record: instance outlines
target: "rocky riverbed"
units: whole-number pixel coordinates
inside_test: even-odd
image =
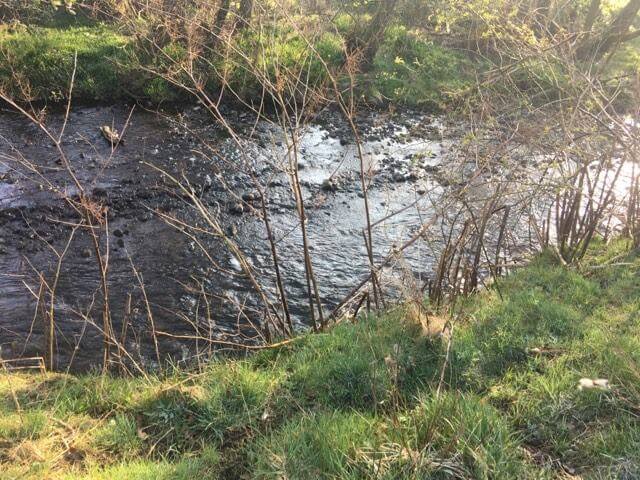
[[[160,169],[190,185],[227,234],[246,255],[267,295],[276,300],[271,250],[258,210],[256,180],[264,189],[292,317],[300,329],[308,326],[308,306],[300,226],[287,168],[290,161],[281,128],[267,121],[256,122],[249,113],[230,110],[223,112],[238,137],[213,122],[201,108],[191,106],[170,115],[134,109],[123,106],[74,108],[69,118],[62,145],[77,178],[96,206],[105,208],[108,235],[101,234],[102,250],[109,241],[109,301],[114,327],[128,351],[149,364],[155,359],[149,332],[151,316],[157,331],[180,337],[195,335],[241,342],[257,334],[251,325],[261,321],[261,303],[244,272],[221,238],[205,233],[207,226],[201,215]],[[49,288],[56,284],[53,299],[58,367],[65,367],[73,355],[73,368],[83,369],[101,362],[101,279],[90,237],[83,228],[74,229],[80,218],[64,199],[79,194],[57,150],[39,128],[13,112],[0,113],[0,339],[2,358],[41,354],[51,298]],[[363,193],[360,186],[359,161],[349,128],[336,112],[326,111],[303,129],[297,146],[300,182],[305,200],[310,251],[324,308],[329,312],[369,271],[362,231],[365,224]],[[374,256],[378,261],[413,234],[431,210],[441,189],[442,161],[456,132],[437,118],[407,110],[401,114],[369,113],[359,119],[366,165],[371,215],[374,223]],[[406,252],[398,264],[418,278],[431,270],[432,252],[421,243]],[[193,340],[158,336],[161,353],[183,360],[204,348]],[[124,142],[113,149],[99,129],[106,125],[123,133]],[[63,114],[51,112],[45,121],[56,133],[63,125]],[[183,224],[198,226],[185,235]]]

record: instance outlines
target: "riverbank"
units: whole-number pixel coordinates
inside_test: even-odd
[[[185,478],[422,478],[426,476],[466,478],[567,478],[568,474],[589,478],[633,478],[639,474],[640,352],[640,304],[640,259],[622,240],[607,247],[595,246],[576,270],[562,266],[549,254],[542,254],[528,265],[484,292],[472,297],[457,308],[452,335],[426,337],[404,309],[398,308],[375,318],[342,323],[324,333],[305,335],[279,347],[260,351],[241,359],[220,359],[193,373],[176,369],[162,375],[129,379],[95,375],[1,373],[0,466],[5,478],[179,479]],[[608,380],[601,390],[583,380],[583,389],[577,388],[581,378]]]
[[[44,102],[62,102],[67,99],[76,53],[77,59],[73,98],[80,103],[103,102],[142,101],[152,105],[181,103],[195,100],[192,96],[162,77],[166,66],[161,54],[151,54],[127,26],[112,22],[98,21],[81,15],[74,17],[58,11],[56,20],[15,22],[0,25],[0,83],[13,98]],[[445,109],[457,92],[469,86],[475,70],[471,60],[459,52],[438,45],[403,26],[398,26],[388,30],[371,67],[356,77],[356,95],[366,103],[376,106],[390,103],[423,108],[432,111]],[[274,72],[282,68],[294,68],[299,59],[309,54],[306,40],[295,30],[282,24],[268,39],[246,30],[239,37],[234,56],[218,60],[214,55],[207,60],[213,67],[204,72],[207,91],[216,92],[226,89],[225,102],[250,102],[264,92],[263,79],[248,72],[241,59],[255,57],[256,52],[263,52],[266,72]],[[348,24],[341,31],[327,32],[314,40],[314,82],[328,82],[329,78],[320,62],[325,62],[328,69],[345,63],[344,46],[350,31]],[[183,47],[178,43],[164,47],[163,54],[176,61]],[[220,71],[225,71],[224,79],[220,78]],[[338,78],[342,84],[348,79]],[[312,20],[306,17],[302,23]]]

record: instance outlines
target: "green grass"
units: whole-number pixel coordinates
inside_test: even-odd
[[[640,259],[622,241],[606,247],[597,244],[576,270],[559,266],[551,254],[544,254],[491,289],[464,301],[455,325],[440,395],[436,394],[446,352],[446,339],[424,338],[399,308],[381,316],[338,325],[326,333],[305,335],[287,345],[240,359],[220,359],[198,373],[175,370],[159,377],[129,379],[95,376],[0,374],[0,478],[133,479],[143,478],[380,479],[466,478],[493,479],[562,478],[567,469],[584,478],[635,478],[640,472]],[[576,385],[581,377],[608,378],[612,390],[579,390]],[[547,349],[547,355],[534,354],[533,348]]]
[[[61,100],[67,96],[74,65],[74,57],[77,52],[77,69],[74,90],[74,97],[85,100],[105,101],[126,98],[133,92],[125,90],[124,84],[135,90],[134,75],[125,48],[129,40],[107,25],[98,24],[89,26],[47,27],[33,26],[0,29],[0,82],[9,92],[21,98],[25,96],[37,100]]]
[[[362,80],[366,88],[364,92],[366,96],[389,102],[415,106],[435,110],[443,110],[455,100],[459,93],[469,87],[478,66],[461,54],[436,44],[401,26],[395,26],[386,32],[385,39],[375,58],[372,71],[365,74]]]
[[[135,99],[148,100],[155,103],[177,101],[187,94],[148,70],[176,76],[176,64],[189,59],[185,46],[177,41],[168,42],[156,55],[150,55],[157,47],[136,41],[115,25],[96,22],[81,16],[77,18],[58,14],[25,24],[0,25],[0,85],[11,95],[23,100],[60,101],[67,99],[76,52],[77,70],[73,94],[75,100],[108,102]],[[222,76],[228,84],[227,96],[234,102],[236,96],[245,101],[260,97],[263,92],[262,80],[254,71],[258,66],[261,74],[275,85],[283,75],[293,78],[298,75],[312,86],[329,85],[329,80],[323,61],[332,72],[337,73],[340,85],[346,87],[348,80],[338,73],[343,70],[345,42],[349,32],[325,32],[312,39],[313,48],[293,29],[276,24],[259,33],[248,30],[237,34],[229,58],[210,57],[196,65],[197,74],[206,81],[206,87],[210,93],[219,91]],[[445,108],[468,83],[472,71],[470,62],[460,55],[424,39],[402,27],[394,27],[389,30],[370,70],[357,75],[356,94],[367,100],[398,103],[432,109]],[[190,80],[179,76],[175,79],[190,86]],[[301,23],[312,19],[300,18]]]

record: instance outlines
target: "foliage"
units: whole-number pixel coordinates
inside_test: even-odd
[[[372,93],[389,101],[422,106],[433,109],[441,109],[455,97],[456,93],[468,86],[471,79],[470,73],[472,66],[471,62],[453,51],[439,46],[432,42],[421,38],[416,34],[409,31],[404,27],[399,26],[388,29],[385,40],[374,61]]]
[[[182,67],[189,67],[188,38],[156,38],[160,19],[147,18],[118,31],[116,25],[100,23],[87,17],[76,18],[68,16],[48,21],[38,21],[39,25],[6,27],[0,31],[0,50],[5,61],[0,68],[0,81],[11,94],[22,98],[25,90],[29,98],[40,100],[63,100],[68,92],[74,54],[78,52],[78,70],[74,94],[77,99],[107,101],[130,98],[148,99],[155,103],[179,101],[183,96],[173,82],[191,83],[180,71]],[[262,95],[264,81],[270,82],[277,91],[283,77],[298,78],[313,85],[328,83],[327,69],[340,77],[346,50],[345,43],[358,23],[351,16],[341,15],[333,25],[319,30],[305,39],[301,32],[283,24],[267,26],[258,31],[251,29],[242,30],[235,35],[232,46],[224,45],[205,55],[195,64],[197,76],[206,80],[206,89],[217,92],[224,83],[228,84],[230,97],[237,96],[242,100]],[[466,72],[471,65],[460,56],[423,38],[398,25],[388,31],[371,71],[357,76],[358,91],[370,99],[399,102],[433,109],[443,107],[468,80]],[[300,17],[298,25],[308,24],[309,18]],[[128,36],[125,32],[133,30],[136,36]],[[158,53],[154,42],[160,42]]]

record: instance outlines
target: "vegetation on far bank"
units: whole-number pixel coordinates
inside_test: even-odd
[[[119,378],[99,375],[27,374],[0,375],[0,469],[2,478],[178,479],[201,478],[495,478],[565,478],[566,473],[588,478],[634,478],[640,474],[640,257],[623,241],[593,247],[577,269],[560,265],[550,253],[543,253],[530,264],[482,293],[468,298],[456,311],[452,336],[426,337],[401,307],[378,317],[340,324],[324,333],[303,336],[283,346],[265,350],[242,359],[218,359],[197,373],[177,369],[161,377]],[[611,389],[577,389],[580,378],[607,378]]]
[[[284,76],[302,76],[308,83],[327,82],[330,71],[336,73],[340,88],[347,89],[352,81],[358,98],[372,104],[402,104],[436,110],[451,108],[465,98],[477,82],[496,83],[502,71],[514,76],[515,86],[526,95],[537,88],[545,91],[542,100],[549,100],[571,86],[573,73],[559,59],[541,59],[552,43],[582,36],[584,45],[574,39],[576,57],[590,51],[588,26],[608,40],[607,29],[618,25],[624,4],[616,0],[597,2],[599,13],[590,21],[589,2],[579,1],[573,9],[558,10],[552,24],[537,25],[536,14],[508,4],[479,2],[445,5],[435,1],[327,2],[326,6],[301,7],[292,2],[290,14],[267,11],[275,6],[265,2],[256,25],[243,27],[237,10],[247,4],[258,10],[251,0],[243,0],[238,8],[224,1],[217,12],[199,12],[198,2],[186,3],[179,8],[166,1],[166,12],[139,10],[137,18],[117,2],[104,1],[28,2],[13,8],[0,6],[0,20],[4,14],[4,24],[0,23],[0,84],[12,97],[42,101],[61,100],[67,95],[76,51],[79,59],[74,94],[78,101],[146,100],[156,104],[194,97],[180,86],[183,68],[194,69],[195,78],[183,79],[189,89],[200,82],[210,95],[224,90],[228,100],[251,101],[265,93],[265,80],[277,84]],[[632,78],[638,71],[638,47],[637,30],[619,33],[621,43],[616,49],[596,54],[607,71],[608,82],[615,80],[623,84],[602,85],[608,90],[617,91],[620,106],[629,102]],[[205,30],[213,39],[199,40],[197,30]],[[353,49],[362,49],[356,62],[351,57]],[[368,38],[375,48],[360,45]]]
[[[74,56],[77,52],[77,71],[73,94],[77,101],[100,101],[145,100],[153,103],[172,102],[188,97],[183,90],[152,72],[164,66],[163,54],[177,60],[187,53],[179,43],[166,45],[161,55],[152,55],[138,44],[127,29],[112,23],[85,18],[66,17],[59,12],[55,19],[28,24],[17,22],[0,25],[0,51],[4,61],[0,65],[0,83],[12,94],[34,100],[59,101],[66,98],[74,65]],[[370,69],[357,77],[359,93],[366,101],[377,103],[391,102],[434,109],[442,109],[458,89],[467,87],[472,78],[473,62],[460,52],[437,44],[403,26],[399,25],[388,30]],[[259,51],[267,70],[276,70],[269,63],[278,63],[278,68],[294,64],[308,53],[309,46],[301,35],[284,25],[267,34],[247,30],[238,36],[234,58],[220,60],[212,57],[207,87],[213,92],[221,89],[219,74],[224,71],[226,86],[243,100],[260,95],[262,89],[261,80],[242,66],[243,57],[253,58]],[[312,47],[323,60],[334,66],[344,63],[344,46],[351,22],[346,21],[340,30],[327,32],[315,39]],[[326,74],[317,58],[310,69],[318,80],[326,81]],[[302,23],[313,20],[300,18]]]

